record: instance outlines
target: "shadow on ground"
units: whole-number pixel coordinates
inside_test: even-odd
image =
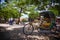
[[[23,34],[23,27],[21,28],[16,29],[18,28],[13,29],[15,30],[9,31],[1,31],[0,34],[0,40],[58,40],[60,40],[54,37],[50,37],[45,35],[46,36],[41,36],[41,34],[37,32],[33,32],[31,35],[27,35]],[[49,39],[49,38],[50,38],[51,39]]]

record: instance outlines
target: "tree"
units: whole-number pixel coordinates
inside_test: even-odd
[[[12,6],[14,5],[9,4],[5,4],[8,6],[3,6],[2,4],[2,7],[0,11],[0,16],[2,20],[2,18],[5,19],[6,22],[9,18],[13,17],[11,18],[18,18],[19,14],[18,10],[17,9]]]
[[[5,3],[4,3],[0,5],[2,7],[0,8],[1,10],[0,10],[0,17],[5,18],[7,19],[10,18],[10,17],[17,18],[19,17],[20,18],[21,15],[21,10],[19,14],[19,10],[21,9],[25,13],[26,11],[29,11],[30,13],[29,16],[32,17],[33,19],[36,18],[36,16],[38,16],[38,13],[35,10],[36,7],[40,6],[40,7],[38,8],[39,10],[44,10],[45,8],[44,8],[45,6],[48,5],[50,2],[49,0],[41,0],[39,1],[39,0],[5,0]],[[50,7],[50,9],[49,10],[52,10],[54,12],[54,14],[58,15],[59,12],[60,12],[59,10],[60,10],[60,6],[58,7],[58,6],[55,6],[55,7]],[[41,6],[41,1],[44,4]],[[32,17],[33,14],[33,17]],[[11,1],[12,1],[12,2]],[[11,2],[11,3],[10,2]],[[15,8],[16,7],[16,8]],[[39,8],[40,8],[40,9]]]
[[[29,14],[29,18],[33,19],[37,19],[35,18],[39,17],[39,13],[37,12],[32,12]]]

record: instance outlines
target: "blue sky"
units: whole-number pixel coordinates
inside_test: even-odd
[[[1,0],[1,3],[5,2],[3,1],[5,0]]]

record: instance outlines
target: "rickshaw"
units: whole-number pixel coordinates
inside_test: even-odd
[[[44,10],[40,12],[39,16],[40,15],[39,18],[41,19],[39,20],[39,26],[38,29],[40,29],[41,30],[42,29],[42,30],[50,30],[50,31],[54,29],[54,32],[56,29],[55,29],[56,28],[56,24],[55,24],[55,16],[53,12],[48,10],[48,11]],[[34,30],[34,25],[31,23],[30,22],[29,23],[24,25],[24,27],[23,27],[23,32],[24,34],[28,34],[29,35],[29,34],[32,34]],[[36,24],[35,24],[36,25]],[[37,26],[36,27],[37,27]]]

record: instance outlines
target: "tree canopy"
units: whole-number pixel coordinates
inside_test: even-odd
[[[49,0],[44,0],[42,1],[42,0],[5,0],[5,2],[4,3],[0,4],[1,8],[0,8],[1,10],[0,10],[0,16],[1,18],[7,18],[7,19],[11,17],[13,17],[13,18],[18,18],[19,16],[21,16],[21,12],[20,11],[21,11],[21,7],[23,11],[25,13],[26,11],[29,11],[30,13],[29,16],[32,16],[33,15],[33,18],[35,18],[38,15],[38,12],[35,11],[35,8],[37,8],[38,6],[41,6],[41,7],[38,8],[40,10],[46,9],[44,7],[51,2]],[[59,13],[59,11],[60,9],[55,6],[54,7],[50,7],[49,10],[52,10],[54,12],[55,15],[59,15],[58,13]],[[43,5],[41,6],[41,2],[43,2]],[[40,9],[39,8],[40,8]],[[20,10],[20,11],[19,10]]]

